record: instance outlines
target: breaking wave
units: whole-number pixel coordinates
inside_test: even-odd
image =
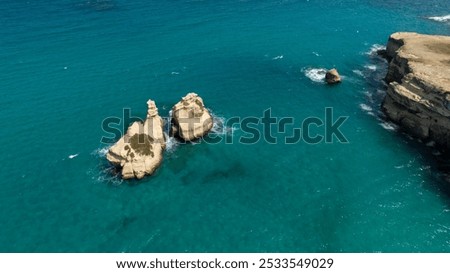
[[[327,70],[323,68],[306,68],[302,69],[302,71],[306,77],[307,77],[311,80],[318,83],[324,83]]]
[[[120,176],[115,167],[110,164],[106,161],[106,155],[109,149],[113,145],[108,145],[110,146],[101,147],[91,152],[91,155],[99,159],[98,166],[87,171],[87,175],[89,175],[94,182],[99,183],[105,183],[117,185],[121,184],[123,181]]]
[[[375,45],[372,45],[370,49],[364,54],[372,56],[377,55],[377,53],[379,50],[383,50],[386,49],[386,46],[378,44],[373,44]]]

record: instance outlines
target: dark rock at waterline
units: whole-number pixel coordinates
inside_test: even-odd
[[[378,56],[389,61],[391,60],[391,59],[388,54],[386,49],[381,49],[376,51],[377,56]]]
[[[325,76],[325,81],[329,84],[336,84],[341,82],[341,78],[337,70],[336,69],[332,69],[328,71],[327,72]]]

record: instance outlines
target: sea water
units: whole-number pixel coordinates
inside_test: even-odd
[[[5,252],[450,252],[450,190],[445,178],[447,161],[439,156],[440,151],[400,132],[397,126],[384,120],[379,108],[386,88],[382,83],[387,64],[373,53],[384,46],[391,32],[406,31],[450,35],[449,0],[418,1],[352,0],[328,1],[324,0],[204,1],[100,0],[20,1],[0,2],[0,114],[2,153],[0,172],[0,251]],[[294,117],[297,126],[308,117],[323,117],[325,107],[332,107],[334,117],[347,116],[347,120],[340,128],[349,143],[294,144],[270,144],[262,140],[252,145],[239,144],[238,138],[246,133],[238,128],[217,125],[215,133],[230,138],[233,143],[210,144],[200,141],[190,144],[179,144],[172,138],[161,167],[154,175],[136,183],[123,182],[104,157],[109,145],[100,141],[106,134],[102,129],[102,121],[109,117],[122,117],[124,107],[132,110],[133,116],[145,118],[147,99],[155,99],[161,115],[167,116],[171,107],[191,90],[197,92],[221,123],[232,117],[260,117],[269,107],[274,117]],[[331,87],[323,84],[323,70],[336,67],[343,76],[343,84]]]

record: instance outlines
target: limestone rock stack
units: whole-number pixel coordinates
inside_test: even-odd
[[[154,101],[148,100],[148,111],[146,119],[144,123],[140,122],[134,122],[128,129],[126,134],[114,145],[110,148],[107,154],[107,160],[113,164],[120,167],[123,179],[130,179],[135,178],[140,179],[147,175],[152,175],[162,162],[165,145],[165,139],[163,129],[163,120],[158,114],[158,110]]]
[[[172,108],[172,114],[171,135],[178,137],[186,141],[191,141],[202,137],[208,133],[213,126],[213,118],[205,106],[201,97],[194,93],[189,93],[179,102]]]

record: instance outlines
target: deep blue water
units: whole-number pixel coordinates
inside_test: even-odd
[[[450,192],[436,150],[405,136],[380,117],[379,106],[385,91],[381,81],[387,64],[368,53],[375,44],[385,44],[391,32],[406,31],[450,35],[450,23],[426,19],[450,14],[449,0],[419,1],[355,0],[265,1],[134,1],[116,0],[10,1],[0,2],[0,114],[2,153],[0,172],[0,251],[7,252],[450,252]],[[189,91],[198,92],[216,116],[221,118],[259,116],[269,107],[276,117],[293,117],[299,122],[309,116],[324,117],[324,107],[333,107],[335,116],[349,116],[342,128],[349,144],[267,144],[263,140],[253,145],[231,144],[209,145],[205,143],[180,145],[167,152],[162,166],[155,175],[135,184],[124,183],[114,174],[103,156],[107,145],[101,143],[103,118],[122,115],[122,108],[131,108],[133,115],[144,117],[148,98],[156,101],[162,115],[166,115],[173,104]],[[309,78],[316,69],[337,67],[345,79],[341,85],[330,87]],[[235,140],[244,133],[236,129],[231,137]]]

